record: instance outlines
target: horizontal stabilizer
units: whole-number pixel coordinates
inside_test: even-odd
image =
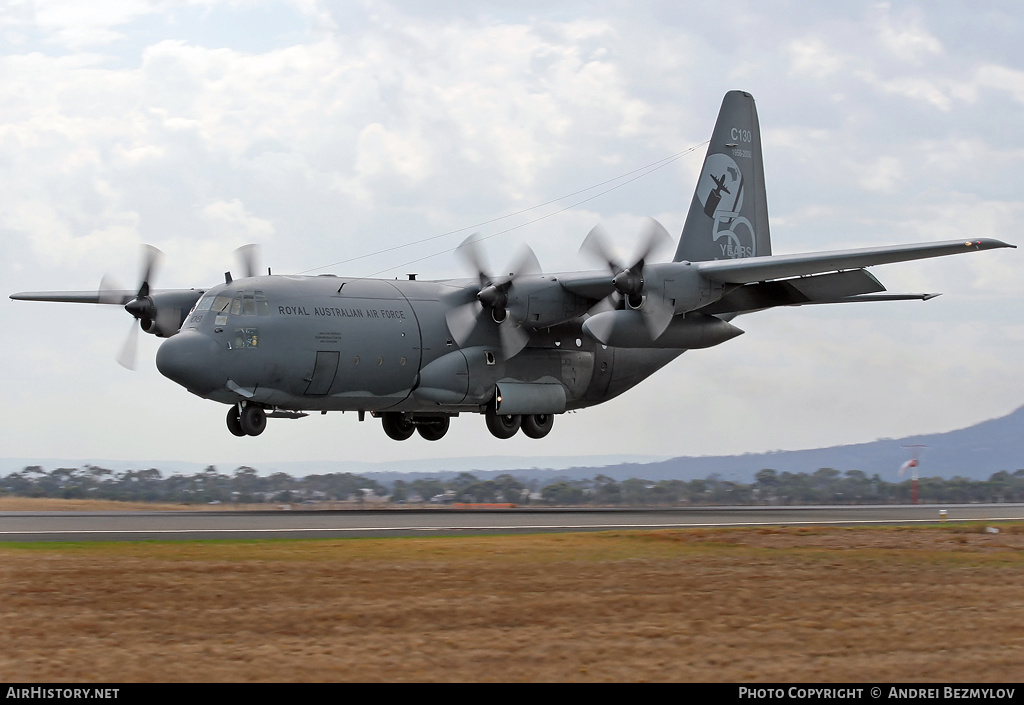
[[[831,301],[811,302],[814,303],[837,303],[860,302],[899,301],[906,300],[917,300],[926,301],[941,295],[940,293],[912,293],[894,294],[874,294],[854,296],[844,298]]]
[[[962,240],[811,253],[710,261],[697,263],[698,270],[703,277],[723,283],[742,284],[843,270],[957,254],[967,252],[1016,246],[998,240],[984,238],[968,241]]]
[[[742,285],[725,294],[721,299],[699,310],[706,314],[742,313],[775,307],[837,302],[856,296],[884,292],[885,288],[875,277],[865,270],[857,269],[783,280],[753,283]]]

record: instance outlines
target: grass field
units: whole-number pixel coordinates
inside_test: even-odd
[[[0,544],[0,613],[4,636],[0,668],[2,681],[726,681],[892,682],[897,681],[1024,681],[1024,524],[1002,524],[999,533],[987,533],[984,525],[918,527],[680,530],[457,538]]]

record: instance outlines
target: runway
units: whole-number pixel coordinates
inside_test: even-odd
[[[0,541],[113,541],[229,539],[397,537],[441,535],[470,535],[707,527],[898,524],[976,521],[1024,520],[1024,504],[958,505],[927,505],[768,507],[715,507],[656,509],[542,509],[522,508],[497,510],[433,509],[304,511],[33,512],[0,512]]]

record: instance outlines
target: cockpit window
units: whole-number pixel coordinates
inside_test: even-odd
[[[215,297],[207,297],[203,302],[204,310],[209,309],[219,314],[229,314],[239,316],[270,316],[270,310],[263,291],[245,291],[239,290],[232,296],[224,294]]]
[[[212,310],[216,313],[226,313],[231,304],[231,297],[229,296],[221,295],[216,297],[212,305]]]
[[[214,309],[221,311],[230,310],[231,315],[252,316],[270,316],[269,306],[262,291],[238,291],[233,298],[219,297],[214,304]],[[220,309],[216,308],[220,305],[224,306]],[[221,303],[220,298],[226,299]]]
[[[269,306],[262,291],[257,290],[254,292],[255,298],[255,303],[256,315],[263,316],[269,316],[270,314]]]

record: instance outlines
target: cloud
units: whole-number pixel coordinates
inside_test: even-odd
[[[235,240],[239,237],[246,243],[251,242],[265,242],[272,239],[275,229],[272,223],[254,216],[248,212],[242,203],[238,199],[230,201],[216,201],[202,208],[202,215],[221,233],[226,229],[237,234]]]
[[[986,64],[979,67],[974,75],[977,84],[988,89],[1007,92],[1017,103],[1024,103],[1024,71],[1019,70],[999,65]]]
[[[877,15],[876,22],[878,37],[882,46],[893,56],[903,62],[919,65],[943,52],[942,43],[922,26],[922,18],[913,10],[904,11],[897,17],[892,17],[890,3],[883,3],[876,6]]]
[[[848,63],[848,58],[838,54],[819,37],[812,36],[791,41],[787,47],[790,58],[791,71],[799,75],[807,75],[819,80],[827,78],[843,70]]]

